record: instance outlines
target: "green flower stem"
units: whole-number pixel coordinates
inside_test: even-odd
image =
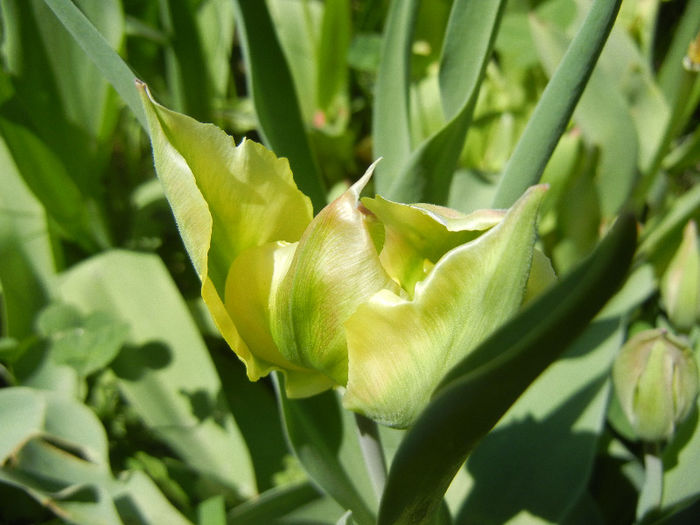
[[[663,464],[658,444],[647,444],[645,447],[644,464],[645,468],[645,481],[641,491],[637,508],[637,521],[641,522],[651,517],[657,512],[661,505],[663,490]]]
[[[377,424],[369,418],[356,413],[355,418],[358,431],[358,437],[364,460],[378,501],[381,500],[387,477],[387,471],[386,462],[383,449],[381,443]]]

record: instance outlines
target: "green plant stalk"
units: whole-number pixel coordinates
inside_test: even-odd
[[[372,420],[366,417],[356,413],[355,418],[358,434],[358,439],[369,476],[373,486],[378,501],[380,500],[386,484],[387,472],[386,460],[384,455],[377,424]]]
[[[493,208],[509,208],[527,188],[537,183],[556,145],[564,131],[579,100],[610,32],[620,7],[621,0],[595,0],[581,28],[567,50],[538,103],[502,175],[493,203]]]
[[[645,481],[641,491],[637,508],[637,521],[640,522],[648,518],[652,518],[655,513],[661,506],[663,491],[663,462],[660,453],[659,444],[645,444],[644,462],[645,472]]]

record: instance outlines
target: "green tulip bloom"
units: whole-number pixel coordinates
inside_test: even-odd
[[[190,257],[202,281],[202,295],[220,331],[246,367],[249,379],[256,380],[275,369],[284,372],[287,396],[307,397],[333,387],[344,388],[343,405],[389,426],[408,427],[427,403],[433,390],[448,370],[555,278],[549,260],[535,248],[537,212],[546,186],[531,187],[510,210],[485,210],[466,215],[450,209],[426,204],[407,205],[380,198],[359,198],[372,175],[374,164],[359,181],[314,217],[309,199],[296,188],[287,160],[279,158],[259,144],[244,139],[237,147],[230,136],[211,124],[203,124],[156,104],[141,84],[142,96],[148,117],[156,167]]]

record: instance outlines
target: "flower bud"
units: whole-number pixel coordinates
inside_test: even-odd
[[[673,338],[662,329],[643,330],[626,342],[617,357],[613,367],[613,381],[616,394],[622,408],[638,437],[644,441],[657,442],[671,438],[677,425],[687,417],[691,410],[698,392],[698,369],[692,351],[677,339]]]
[[[690,331],[696,321],[700,316],[700,251],[698,245],[696,225],[694,221],[689,221],[684,229],[682,241],[661,281],[661,301],[673,325],[679,330],[686,332]]]

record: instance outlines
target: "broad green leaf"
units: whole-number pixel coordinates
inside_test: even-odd
[[[565,129],[590,75],[611,29],[620,6],[621,0],[595,0],[590,9],[582,26],[568,48],[539,101],[502,175],[492,207],[508,207],[520,196],[527,187],[538,182],[548,160],[558,141]]]
[[[478,441],[487,433],[534,380],[586,326],[601,307],[622,283],[633,255],[636,235],[634,219],[630,216],[622,216],[591,257],[525,308],[523,312],[507,323],[453,368],[434,395],[432,401],[406,436],[393,462],[385,492],[380,507],[379,524],[400,523],[426,523],[437,509],[444,493],[455,474]]]
[[[0,435],[0,465],[4,464],[8,458],[14,454],[30,439],[35,436],[41,431],[46,411],[46,403],[42,396],[31,389],[19,388],[5,388],[0,391],[0,419],[3,424],[3,431]]]
[[[407,428],[427,404],[434,389],[452,366],[459,362],[495,329],[519,310],[530,271],[535,235],[535,227],[538,208],[546,188],[540,186],[531,189],[505,216],[502,221],[472,242],[455,248],[440,259],[425,279],[417,284],[413,299],[402,298],[388,290],[383,290],[361,306],[345,323],[348,350],[349,370],[347,389],[343,399],[344,406],[386,425]]]
[[[69,365],[83,378],[107,366],[117,355],[127,337],[128,326],[101,312],[93,312],[83,318],[73,307],[59,304],[53,304],[42,310],[37,319],[37,328],[49,341],[49,351],[51,360],[60,365]]]
[[[149,478],[139,472],[131,473],[118,481],[113,478],[107,462],[107,439],[99,420],[89,408],[74,400],[43,391],[19,387],[0,390],[0,409],[3,413],[3,420],[13,424],[14,432],[7,434],[10,439],[4,439],[1,446],[13,445],[13,460],[0,462],[0,481],[21,488],[38,501],[72,523],[90,525],[101,523],[117,525],[126,522],[146,525],[150,523],[170,523],[181,525],[189,523],[164,497]],[[18,429],[26,432],[21,442],[9,443],[19,436]],[[18,419],[17,408],[22,409],[22,420]],[[14,407],[8,412],[8,404]]]
[[[269,15],[265,2],[256,2],[235,0],[236,18],[248,73],[247,77],[249,92],[252,97],[259,124],[259,130],[266,144],[278,155],[288,158],[300,189],[311,198],[315,210],[319,211],[326,203],[324,186],[315,160],[312,153],[302,119],[297,97],[290,73]]]
[[[268,384],[261,382],[253,383],[248,380],[245,372],[237,360],[231,359],[230,350],[224,340],[213,346],[211,353],[215,367],[222,381],[222,395],[235,415],[237,424],[246,442],[254,468],[258,492],[263,493],[278,484],[277,474],[283,470],[285,458],[289,453],[285,440],[274,393]]]
[[[61,110],[65,112],[68,120],[89,131],[92,136],[104,137],[111,132],[116,121],[116,106],[104,76],[99,72],[103,65],[89,59],[82,48],[80,42],[71,32],[67,24],[62,23],[48,7],[51,3],[40,0],[29,0],[37,20],[38,27],[61,101]],[[74,2],[85,22],[91,25],[105,44],[116,51],[121,47],[124,35],[124,17],[120,1],[108,0],[97,3],[93,1],[78,0]],[[68,67],[72,74],[65,74]],[[101,56],[100,61],[106,62]]]
[[[348,419],[342,417],[336,393],[330,391],[308,399],[290,400],[284,395],[283,386],[276,380],[275,385],[285,427],[285,432],[289,445],[311,478],[327,493],[345,509],[352,510],[356,521],[361,525],[372,525],[375,521],[374,516],[358,487],[369,487],[369,482],[365,476],[350,475],[347,467],[341,460],[341,451],[349,438],[356,444],[355,436],[349,435],[346,428]],[[357,468],[361,458],[360,451],[356,449],[353,468]]]
[[[138,94],[133,85],[134,76],[129,67],[121,58],[111,45],[74,3],[69,0],[44,0],[61,22],[72,35],[83,50],[123,99],[144,128],[147,128],[145,116]]]
[[[0,140],[0,211],[0,283],[2,287],[2,335],[20,339],[31,334],[35,315],[44,306],[48,299],[47,281],[55,272],[54,256],[45,212],[41,205],[27,187],[13,161],[4,141]]]
[[[392,0],[385,24],[380,63],[376,79],[372,120],[373,154],[375,158],[383,157],[383,161],[377,170],[375,185],[377,193],[387,196],[404,162],[412,152],[409,110],[410,61],[415,21],[419,3],[415,0]]]
[[[130,335],[127,345],[112,366],[119,379],[120,390],[146,425],[176,453],[200,473],[212,477],[246,495],[255,491],[253,471],[244,441],[225,402],[219,398],[221,384],[205,346],[178,291],[161,262],[152,256],[115,250],[91,259],[73,268],[63,276],[58,286],[58,295],[63,302],[75,305],[82,312],[103,311],[129,325]],[[205,399],[208,411],[196,410],[195,401]]]
[[[610,388],[607,376],[614,356],[622,343],[623,333],[618,319],[600,319],[593,322],[562,357],[543,373],[511,408],[499,423],[474,449],[466,463],[471,482],[471,489],[457,517],[457,523],[468,523],[470,519],[482,523],[514,523],[519,513],[525,511],[546,523],[562,523],[567,510],[586,490],[593,467],[600,435],[604,428]],[[505,500],[501,497],[505,486],[511,496]],[[533,479],[547,480],[546,484],[532,483]]]

